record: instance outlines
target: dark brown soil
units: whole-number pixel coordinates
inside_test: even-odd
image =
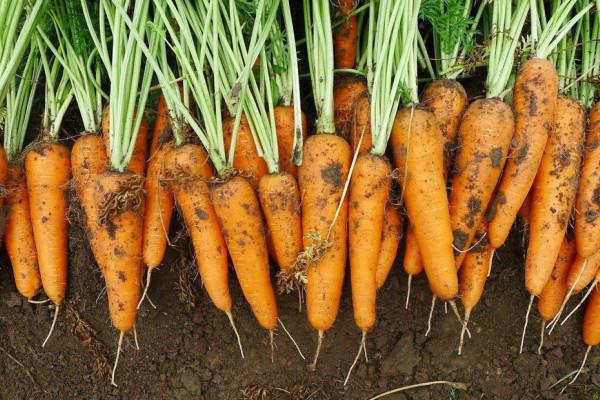
[[[337,324],[327,333],[317,372],[310,372],[283,331],[276,333],[275,362],[271,364],[267,333],[258,326],[234,279],[231,283],[235,304],[235,317],[243,341],[246,358],[241,359],[234,336],[225,316],[213,307],[198,280],[182,293],[180,280],[186,281],[184,262],[176,262],[183,254],[189,254],[189,244],[179,240],[179,250],[171,250],[164,266],[154,273],[150,296],[159,309],[153,309],[146,301],[140,312],[137,328],[140,350],[135,349],[132,335],[127,335],[117,375],[118,388],[111,386],[107,375],[114,359],[117,334],[110,324],[102,279],[78,230],[75,226],[72,231],[69,301],[46,348],[40,346],[50,325],[53,311],[49,305],[30,305],[17,296],[8,262],[4,258],[0,278],[0,398],[5,399],[239,399],[363,399],[396,387],[433,380],[452,380],[466,383],[469,389],[463,392],[441,386],[414,390],[388,399],[600,399],[600,369],[597,365],[597,350],[592,351],[586,370],[562,397],[549,386],[578,366],[584,350],[580,337],[581,313],[546,339],[543,356],[535,354],[539,335],[539,317],[531,317],[524,355],[517,356],[521,328],[528,298],[523,288],[522,266],[523,262],[519,234],[513,233],[510,243],[497,253],[492,274],[481,303],[473,313],[471,328],[474,338],[467,342],[462,356],[457,355],[459,328],[458,322],[439,305],[434,314],[432,334],[425,338],[430,296],[424,277],[415,279],[410,310],[404,310],[406,276],[397,264],[378,299],[378,323],[367,339],[369,364],[361,360],[346,389],[342,382],[358,348],[360,336],[353,322],[349,285],[346,286]],[[316,345],[316,334],[310,327],[303,312],[298,313],[297,296],[291,294],[279,298],[281,318],[293,335],[309,359]],[[195,307],[187,311],[195,296]]]

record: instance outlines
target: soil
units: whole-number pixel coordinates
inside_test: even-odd
[[[276,331],[275,362],[271,362],[268,334],[258,326],[232,274],[231,284],[236,322],[244,345],[245,359],[241,358],[234,336],[226,317],[211,304],[190,261],[189,243],[177,232],[172,232],[177,241],[162,268],[154,274],[149,294],[157,309],[146,302],[140,310],[137,327],[140,349],[136,350],[132,334],[127,335],[116,378],[119,387],[111,387],[109,377],[117,342],[117,332],[110,325],[103,282],[79,228],[74,224],[71,229],[71,259],[68,303],[61,312],[54,335],[44,349],[41,344],[52,321],[53,306],[28,304],[17,294],[5,255],[0,273],[0,398],[5,399],[258,399],[364,399],[396,387],[435,380],[462,382],[469,386],[465,392],[442,386],[417,389],[387,397],[397,399],[600,399],[600,369],[597,365],[597,351],[593,351],[579,380],[561,395],[548,387],[578,366],[584,350],[580,336],[582,312],[546,338],[543,355],[536,354],[539,337],[539,317],[532,312],[524,354],[518,355],[518,345],[528,298],[522,287],[523,252],[519,232],[513,232],[509,243],[497,253],[492,273],[480,304],[473,313],[470,327],[474,339],[468,340],[462,356],[457,355],[459,325],[451,313],[444,314],[444,307],[439,304],[434,312],[432,332],[425,336],[431,296],[424,275],[415,279],[409,311],[404,309],[407,279],[398,263],[378,296],[378,323],[367,339],[369,363],[361,359],[346,388],[342,382],[358,348],[360,335],[353,323],[350,289],[347,281],[337,323],[326,335],[317,371],[311,372],[283,331]],[[297,295],[279,296],[280,317],[308,359],[316,347],[316,335],[307,322],[304,312],[299,312]]]

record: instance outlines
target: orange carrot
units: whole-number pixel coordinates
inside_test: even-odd
[[[200,275],[208,293],[215,306],[230,316],[231,312],[232,302],[229,290],[228,273],[228,259],[226,245],[211,201],[208,181],[214,174],[211,164],[205,151],[200,145],[188,144],[173,149],[166,154],[165,160],[166,172],[171,182],[171,188],[175,194],[175,198],[191,237]]]
[[[302,225],[304,236],[304,250],[326,248],[324,255],[307,267],[307,314],[310,323],[321,335],[332,326],[337,316],[344,278],[347,250],[347,199],[343,201],[336,218],[338,206],[342,200],[344,185],[348,175],[351,161],[351,151],[347,142],[341,137],[331,134],[322,133],[308,138],[304,146],[303,162],[299,169],[299,185],[302,196]]]
[[[419,248],[413,225],[409,221],[406,238],[403,262],[403,267],[408,276],[408,284],[405,308],[408,309],[411,287],[412,278],[415,276],[420,274],[423,270],[423,263],[419,249]]]
[[[237,170],[247,174],[249,181],[255,189],[258,188],[258,183],[261,177],[268,173],[267,165],[264,159],[259,154],[246,116],[242,114],[236,140],[236,147],[233,160],[233,167]],[[235,119],[229,117],[223,124],[223,130],[226,150],[228,153],[230,149]]]
[[[277,326],[278,314],[274,291],[270,278],[268,257],[260,207],[251,183],[240,175],[221,183],[217,184],[212,191],[212,200],[241,288],[259,323],[264,328],[271,331]]]
[[[290,271],[302,249],[302,231],[300,211],[300,197],[298,185],[293,175],[288,172],[281,172],[265,175],[260,179],[258,192],[261,205],[272,242],[275,258],[282,271],[282,276],[286,276]]]
[[[600,204],[600,102],[595,104],[590,113],[589,118],[583,165],[582,167],[576,202],[575,225],[575,232],[578,254],[584,257],[589,257],[600,250]]]
[[[530,237],[527,254],[525,275],[526,287],[530,294],[535,296],[539,295],[548,281],[557,258],[563,238],[565,234],[575,199],[577,184],[577,179],[581,160],[584,137],[585,115],[583,109],[575,100],[564,97],[559,97],[556,108],[554,128],[548,140],[533,188],[531,207],[530,230]]]
[[[548,137],[554,120],[558,89],[558,78],[556,70],[552,63],[544,59],[533,58],[526,62],[517,75],[515,85],[513,106],[515,114],[515,131],[510,155],[501,181],[494,198],[492,207],[494,211],[490,216],[489,230],[488,235],[492,247],[498,248],[504,243],[519,210],[533,184],[540,165]],[[555,264],[553,259],[550,265]]]
[[[371,329],[375,323],[376,317],[375,307],[377,286],[376,279],[377,267],[381,250],[382,232],[384,224],[385,209],[391,187],[391,167],[389,163],[384,157],[367,153],[358,156],[354,167],[350,185],[349,198],[348,224],[349,242],[349,254],[351,270],[351,281],[354,316],[356,325],[364,333]]]
[[[465,312],[463,324],[461,331],[458,354],[461,354],[464,341],[464,335],[466,331],[472,310],[480,301],[488,275],[489,266],[492,259],[493,250],[489,245],[486,235],[486,231],[487,225],[486,221],[482,221],[479,226],[475,236],[476,240],[475,244],[467,253],[460,271],[459,276],[460,283],[459,292]]]
[[[334,89],[334,118],[335,130],[337,134],[348,140],[352,134],[352,129],[354,122],[354,112],[357,101],[367,90],[366,83],[364,79],[353,76],[343,76],[336,81]]]
[[[360,143],[359,153],[364,153],[370,150],[372,146],[372,140],[370,122],[370,108],[369,95],[367,91],[364,91],[358,98],[354,107],[353,121],[351,130],[349,140],[353,153],[356,151]]]
[[[471,103],[466,111],[460,124],[459,134],[461,146],[458,152],[453,171],[452,186],[450,193],[450,215],[453,232],[457,269],[460,267],[468,249],[472,244],[476,231],[492,197],[493,191],[501,174],[513,134],[514,122],[511,108],[505,103],[497,99],[482,99]]]
[[[30,299],[38,293],[42,285],[38,266],[38,262],[30,216],[29,199],[24,171],[21,165],[10,163],[8,170],[8,178],[6,187],[9,194],[6,199],[8,208],[8,212],[4,236],[7,252],[10,259],[17,289],[20,294]]]
[[[396,207],[388,202],[385,209],[385,214],[381,236],[381,249],[379,254],[376,272],[376,284],[378,289],[382,287],[385,282],[394,263],[400,242],[403,235],[402,226],[403,228],[403,219]]]
[[[433,82],[426,87],[421,95],[421,102],[431,108],[435,116],[441,131],[443,139],[445,174],[447,175],[453,161],[455,149],[457,148],[457,135],[462,116],[467,106],[467,95],[463,86],[457,81],[453,79],[440,79]]]
[[[67,283],[68,249],[67,193],[70,176],[70,157],[69,150],[66,146],[56,143],[45,143],[31,149],[27,154],[25,160],[25,168],[29,195],[32,226],[37,251],[41,277],[44,290],[48,296],[56,305],[60,306],[65,298]]]
[[[358,20],[356,15],[349,15],[355,8],[356,0],[340,0],[336,8],[336,18],[343,21],[334,31],[334,45],[335,67],[341,69],[349,69],[354,67],[357,49],[358,25]]]
[[[282,171],[285,171],[297,178],[297,166],[294,164],[293,159],[295,130],[294,125],[294,110],[293,106],[276,106],[274,109],[274,115],[280,166]],[[307,124],[305,116],[303,112],[301,115],[302,121],[302,131],[304,140],[306,139],[307,133]]]
[[[434,116],[430,111],[418,106],[411,106],[399,111],[394,122],[391,139],[395,165],[399,170],[400,182],[409,217],[412,221],[425,269],[431,288],[435,295],[444,300],[452,300],[458,294],[458,280],[452,248],[452,234],[443,169],[443,151],[440,131]]]
[[[147,153],[148,127],[146,120],[142,119],[132,154],[131,160],[128,166],[127,171],[134,173],[141,177],[145,176],[146,157]],[[103,115],[102,124],[103,138],[108,159],[110,160],[111,152],[109,132],[110,127],[109,104],[104,108]]]

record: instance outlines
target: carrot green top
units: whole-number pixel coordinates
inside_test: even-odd
[[[373,145],[371,153],[383,156],[390,136],[395,116],[401,103],[418,102],[417,73],[417,37],[420,0],[409,0],[403,1],[385,0],[379,1],[371,0],[369,14],[367,58],[367,78],[369,90],[371,97],[371,130]]]
[[[63,68],[63,76],[69,79],[84,127],[86,133],[95,133],[100,131],[102,119],[102,108],[103,96],[106,97],[101,88],[101,76],[102,72],[97,53],[93,45],[89,32],[86,28],[81,3],[75,0],[54,0],[52,8],[49,12],[55,30],[55,41],[50,40],[47,34],[41,30],[39,32],[46,45]]]
[[[15,0],[13,1],[4,1],[0,2],[0,105],[4,104],[4,99],[13,81],[14,75],[22,61],[23,56],[27,53],[33,33],[35,32],[38,23],[45,11],[47,0],[41,0],[30,1],[26,0]]]
[[[4,146],[9,160],[15,159],[22,151],[27,131],[37,84],[42,67],[41,59],[38,52],[37,45],[33,45],[29,51],[27,60],[21,70],[17,70],[18,74],[15,74],[8,85],[5,101],[6,115],[4,123]]]
[[[106,71],[110,82],[109,124],[111,168],[122,173],[126,170],[130,162],[141,123],[153,76],[153,70],[143,55],[139,39],[144,39],[149,19],[149,5],[152,0],[99,0],[97,27],[86,1],[81,1],[84,16],[94,44]],[[159,46],[159,35],[151,30],[147,38],[150,55],[157,55]],[[127,16],[127,8],[133,12],[131,18]]]

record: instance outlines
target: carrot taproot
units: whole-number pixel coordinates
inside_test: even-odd
[[[137,306],[141,296],[140,273],[142,266],[143,219],[143,203],[144,199],[142,180],[138,175],[132,172],[118,172],[110,170],[96,176],[94,198],[98,205],[98,224],[95,234],[98,254],[97,259],[105,280],[107,291],[110,317],[114,327],[121,332],[127,332],[134,327],[137,314]]]
[[[334,103],[334,116],[335,132],[348,141],[352,133],[352,129],[354,122],[354,112],[357,101],[367,90],[367,86],[364,79],[354,76],[343,76],[336,80],[334,87],[333,99]]]
[[[238,170],[248,175],[249,181],[255,189],[258,188],[258,183],[261,177],[269,172],[264,158],[259,155],[252,133],[249,123],[245,115],[242,114],[239,125],[236,141],[236,147],[233,159],[233,167]],[[231,144],[235,120],[235,118],[228,118],[223,123],[223,131],[226,151],[229,151]]]
[[[187,144],[170,150],[166,155],[165,160],[166,174],[169,178],[174,195],[192,240],[193,245],[200,276],[209,295],[216,307],[227,314],[231,314],[232,302],[229,290],[228,273],[228,257],[226,245],[210,197],[210,192],[208,181],[214,174],[212,166],[205,151],[201,146],[193,144]]]
[[[466,331],[472,310],[480,301],[488,275],[489,265],[492,259],[492,250],[486,236],[487,225],[486,221],[482,221],[478,227],[475,238],[477,243],[467,252],[462,266],[459,272],[459,294],[465,311],[463,325],[461,330],[458,354],[462,354],[462,349],[464,342],[464,335]]]
[[[294,110],[294,106],[284,106],[281,105],[274,107],[274,115],[280,166],[281,170],[290,173],[292,176],[297,177],[297,167],[293,161],[295,129]],[[302,123],[302,135],[305,141],[307,134],[307,121],[304,113],[301,113]]]
[[[443,152],[441,134],[433,113],[420,106],[409,106],[399,111],[395,119],[391,137],[392,148],[395,165],[399,170],[400,184],[409,216],[412,222],[430,286],[434,294],[444,300],[453,300],[458,292],[458,280],[452,246],[452,234],[443,168]]]
[[[518,211],[518,215],[525,224],[528,224],[529,219],[531,211],[531,192],[530,192],[525,199]]]
[[[548,140],[533,188],[531,204],[530,233],[526,260],[525,275],[526,288],[531,295],[539,295],[549,279],[564,237],[575,200],[578,174],[582,155],[582,148],[584,140],[585,114],[583,109],[576,100],[565,97],[560,97],[557,102],[555,113],[554,127]]]
[[[55,304],[60,306],[65,299],[67,283],[68,249],[67,192],[71,173],[70,168],[70,152],[66,146],[56,143],[43,143],[29,151],[25,158],[25,168],[30,205],[30,212],[41,277],[44,290],[48,296]]]
[[[385,209],[385,213],[383,227],[381,235],[381,249],[378,257],[378,261],[376,271],[376,284],[378,289],[381,288],[386,281],[396,258],[399,245],[403,235],[403,219],[396,207],[388,202]]]
[[[382,232],[384,224],[385,209],[391,187],[391,164],[383,157],[369,153],[365,153],[358,156],[355,163],[350,185],[349,194],[348,226],[349,254],[351,273],[352,298],[355,323],[362,332],[366,332],[372,328],[375,323],[376,317],[375,309],[377,286],[376,277],[377,267],[381,250]]]
[[[558,314],[568,290],[567,279],[570,267],[576,254],[576,247],[573,235],[567,232],[564,239],[550,278],[546,284],[539,297],[538,306],[538,310],[542,320],[540,339],[540,344],[538,348],[538,353],[540,353],[543,346],[545,329],[547,322],[552,320]]]
[[[456,266],[460,267],[469,247],[472,243],[477,229],[492,197],[494,190],[503,168],[513,134],[514,124],[513,114],[510,106],[498,99],[480,99],[470,104],[465,112],[460,124],[459,135],[461,145],[458,151],[453,170],[452,183],[449,200],[450,216],[454,240],[453,245],[455,250]]]
[[[365,90],[358,98],[354,107],[352,127],[350,133],[349,141],[353,152],[359,151],[361,154],[370,150],[373,144],[372,140],[370,118],[370,108],[369,93]]]
[[[404,254],[403,259],[403,267],[408,276],[407,289],[405,308],[408,309],[410,297],[411,287],[413,277],[419,275],[423,270],[423,263],[414,229],[413,224],[409,222],[407,230]]]
[[[488,234],[491,245],[495,248],[499,248],[505,241],[521,206],[534,182],[554,120],[558,89],[558,78],[556,70],[552,63],[545,59],[533,58],[525,63],[517,75],[515,84],[513,105],[515,116],[515,128],[512,146],[502,178],[494,198],[492,208],[495,212],[490,215],[489,230]]]
[[[353,68],[355,63],[357,49],[358,27],[358,20],[356,15],[350,15],[356,6],[356,0],[340,0],[336,7],[336,18],[341,19],[341,23],[334,29],[334,45],[335,67],[341,69],[346,69]]]
[[[8,195],[6,199],[8,210],[4,238],[8,255],[12,266],[16,287],[20,294],[29,299],[33,297],[40,291],[42,284],[38,264],[37,254],[34,240],[29,205],[29,196],[26,183],[25,173],[21,165],[10,163],[8,169],[8,178],[6,184]]]
[[[300,196],[297,182],[292,174],[284,171],[265,175],[260,179],[258,193],[261,206],[272,243],[276,261],[281,269],[281,276],[286,276],[290,271],[303,247],[300,209]]]
[[[447,174],[453,162],[454,154],[457,147],[457,135],[462,116],[467,106],[467,94],[463,86],[457,80],[451,79],[439,79],[426,86],[421,95],[421,102],[431,108],[439,125],[443,140],[445,173]]]
[[[600,224],[598,219],[600,216],[600,102],[597,102],[590,112],[588,124],[588,130],[585,147],[584,159],[582,167],[576,201],[576,208],[578,211],[575,215],[575,234],[577,245],[578,254],[584,257],[589,257],[600,250]]]
[[[350,168],[351,152],[348,143],[341,137],[331,134],[318,134],[308,138],[304,146],[303,162],[299,169],[298,181],[302,200],[302,221],[304,250],[329,245],[323,257],[308,266],[306,292],[307,314],[310,324],[321,333],[331,328],[337,316],[344,278],[347,250],[347,199],[342,199],[344,186]]]
[[[246,179],[240,176],[236,176],[214,186],[212,193],[212,201],[242,290],[253,311],[259,323],[263,328],[271,331],[277,326],[278,314],[274,291],[270,278],[268,257],[264,230],[259,203],[251,183]]]

